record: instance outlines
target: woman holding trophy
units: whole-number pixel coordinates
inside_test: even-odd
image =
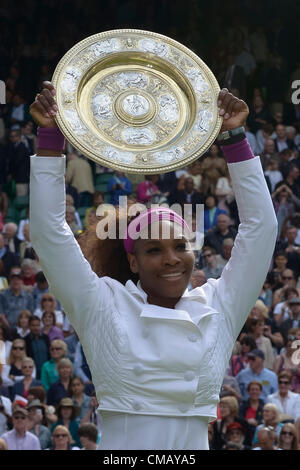
[[[226,368],[236,339],[259,294],[269,267],[277,234],[277,222],[259,159],[253,155],[243,129],[248,113],[248,106],[225,89],[220,91],[217,105],[223,122],[219,138],[227,161],[241,221],[230,259],[219,280],[211,279],[201,287],[188,291],[187,287],[194,267],[194,255],[187,235],[189,228],[179,215],[167,209],[149,209],[130,221],[124,240],[99,240],[88,235],[84,238],[80,248],[65,220],[65,188],[64,184],[65,158],[62,154],[65,139],[55,121],[57,110],[54,85],[44,81],[44,88],[31,106],[31,114],[38,126],[38,152],[31,160],[30,205],[31,240],[52,292],[60,301],[71,323],[78,335],[89,365],[96,391],[102,422],[100,449],[208,449],[208,423],[215,419],[220,390]],[[147,233],[150,225],[157,224],[159,238],[141,237],[133,239],[130,229],[132,223],[140,234]],[[165,226],[171,231],[168,239],[161,235]]]

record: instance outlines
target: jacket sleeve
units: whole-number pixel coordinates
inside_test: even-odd
[[[220,278],[216,283],[215,300],[219,309],[223,312],[233,340],[237,338],[254,304],[258,297],[270,265],[275,245],[277,234],[277,221],[271,199],[263,173],[259,156],[245,161],[228,164],[231,177],[241,223],[235,240],[230,259],[224,269]]]
[[[79,335],[85,330],[86,321],[91,320],[91,312],[99,312],[104,303],[109,300],[109,294],[105,285],[92,270],[89,263],[84,257],[78,244],[65,220],[65,184],[64,180],[65,168],[65,157],[43,157],[31,156],[30,196],[30,234],[32,244],[39,258],[39,262],[48,281],[51,291],[61,303],[70,320],[70,322]]]

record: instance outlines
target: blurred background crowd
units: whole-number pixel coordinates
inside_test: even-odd
[[[50,80],[55,67],[65,52],[81,39],[104,30],[130,27],[158,32],[178,40],[198,54],[214,72],[220,85],[246,101],[250,110],[246,131],[247,137],[255,155],[259,155],[278,221],[278,235],[272,263],[260,294],[236,342],[221,391],[217,420],[209,426],[210,449],[274,449],[298,450],[300,443],[300,366],[297,346],[300,334],[300,105],[292,102],[292,83],[300,78],[300,37],[297,23],[300,12],[300,4],[291,0],[227,1],[225,10],[218,0],[209,2],[168,0],[143,4],[134,0],[88,1],[23,0],[22,5],[2,0],[0,7],[0,79],[6,82],[6,105],[0,105],[0,338],[6,346],[6,364],[1,367],[0,390],[0,449],[95,449],[101,437],[101,426],[92,379],[81,345],[59,302],[51,293],[30,241],[29,184],[29,157],[36,152],[36,128],[29,113],[29,106],[45,80]],[[96,208],[105,202],[117,205],[120,196],[127,195],[131,202],[181,204],[204,204],[204,245],[202,251],[194,251],[197,260],[189,288],[203,285],[208,278],[219,278],[230,257],[239,222],[236,203],[227,166],[217,140],[204,156],[187,167],[171,173],[149,176],[125,174],[105,168],[88,160],[67,142],[65,152],[67,156],[66,187],[66,220],[76,237],[97,221]]]

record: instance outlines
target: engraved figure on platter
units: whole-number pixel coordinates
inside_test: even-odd
[[[81,73],[80,70],[70,66],[71,67],[67,67],[65,72],[65,76],[62,82],[62,87],[65,92],[73,92],[76,90],[77,82],[80,77]]]
[[[201,73],[198,69],[192,68],[186,74],[188,77],[194,84],[196,91],[200,92],[204,92],[208,90],[209,86],[207,82],[204,79]]]
[[[139,116],[143,115],[147,113],[149,109],[149,104],[147,99],[142,96],[134,94],[130,95],[129,95],[124,99],[123,104],[123,108],[125,112],[133,116]]]
[[[123,132],[123,139],[124,139],[126,143],[134,145],[141,145],[150,144],[154,141],[155,137],[155,136],[152,130],[148,128],[126,128]]]
[[[76,111],[74,110],[65,110],[65,114],[66,118],[70,124],[75,134],[85,134],[87,131],[86,127],[84,125],[80,119]]]
[[[146,76],[144,74],[136,72],[123,72],[118,75],[117,80],[120,86],[124,88],[128,88],[133,87],[143,88],[147,86],[148,80]]]
[[[102,118],[106,118],[110,117],[111,113],[111,98],[107,95],[103,94],[99,94],[95,96],[94,96],[92,100],[92,110],[95,117]]]
[[[112,38],[112,39],[105,40],[95,44],[91,47],[92,52],[97,56],[101,55],[102,54],[108,53],[116,51],[120,49],[120,43],[116,38]]]
[[[157,42],[150,39],[144,39],[140,41],[140,48],[144,51],[152,53],[158,56],[163,57],[167,55],[169,51],[169,49],[167,45],[160,43]]]
[[[159,115],[162,120],[171,122],[177,120],[178,118],[178,106],[177,101],[173,96],[165,94],[165,95],[160,96],[159,101],[160,107],[161,107]]]
[[[198,112],[198,121],[196,125],[197,130],[202,131],[208,131],[210,123],[213,117],[213,116],[210,110],[205,109]]]

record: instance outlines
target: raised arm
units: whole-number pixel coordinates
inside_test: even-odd
[[[216,306],[224,312],[232,337],[236,339],[244,324],[250,311],[258,297],[269,268],[275,245],[277,233],[277,222],[272,202],[263,173],[259,157],[254,157],[245,135],[241,133],[225,141],[222,148],[226,157],[241,221],[230,259],[223,271],[221,278],[217,281],[214,299]],[[249,109],[245,103],[224,90],[220,94],[222,102],[221,107],[225,108],[223,126],[222,131],[234,129],[245,124]]]
[[[54,88],[49,82],[44,82],[45,87],[42,92],[31,106],[31,115],[39,126],[38,151],[37,155],[31,157],[30,196],[30,228],[32,244],[39,258],[40,263],[50,286],[51,290],[61,303],[68,316],[72,325],[79,335],[83,329],[90,313],[101,308],[100,303],[106,301],[106,289],[104,284],[92,270],[89,264],[84,257],[78,244],[65,220],[65,158],[62,153],[64,139],[56,125],[54,118],[55,113]]]

